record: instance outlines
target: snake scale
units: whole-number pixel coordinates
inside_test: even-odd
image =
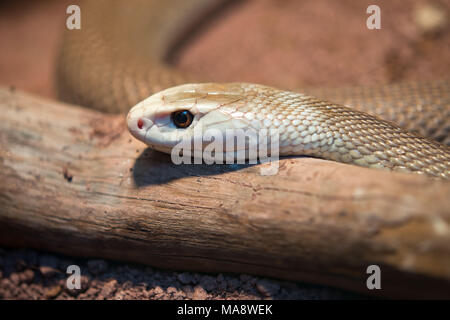
[[[181,84],[199,82],[193,76],[180,73],[166,62],[169,52],[184,35],[180,30],[192,30],[194,22],[222,5],[224,1],[195,0],[191,1],[134,1],[102,1],[84,1],[80,5],[83,14],[82,29],[65,33],[58,69],[58,89],[63,100],[108,112],[125,112],[135,105],[128,115],[128,126],[134,136],[158,150],[166,152],[182,137],[189,136],[196,125],[202,124],[206,128],[229,128],[278,129],[280,133],[280,155],[307,155],[361,166],[420,173],[450,179],[450,84],[448,80],[425,82],[414,82],[362,88],[326,89],[307,88],[296,92],[285,91],[261,85],[242,83],[219,84],[215,83]],[[173,123],[173,115],[183,111],[192,118],[192,125],[180,127]]]

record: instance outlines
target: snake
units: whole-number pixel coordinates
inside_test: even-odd
[[[228,1],[189,0],[163,1],[98,1],[81,1],[82,29],[65,31],[58,63],[58,91],[61,99],[109,113],[127,113],[127,127],[133,136],[156,150],[169,153],[183,140],[195,141],[195,129],[214,129],[224,135],[227,130],[276,130],[279,134],[279,155],[284,156],[310,156],[365,167],[396,171],[411,172],[446,179],[450,179],[450,83],[448,79],[433,81],[411,82],[364,87],[330,88],[302,88],[290,91],[257,84],[239,82],[225,83],[209,82],[181,72],[170,64],[170,52],[196,30],[202,17],[210,16]]]

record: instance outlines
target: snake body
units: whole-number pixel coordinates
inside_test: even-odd
[[[161,151],[168,152],[177,140],[190,134],[196,125],[203,124],[205,128],[252,128],[256,130],[275,128],[280,131],[280,155],[309,155],[361,166],[422,173],[443,178],[450,178],[450,152],[446,144],[450,144],[450,85],[449,80],[380,86],[370,88],[324,89],[305,88],[297,93],[254,84],[240,83],[219,84],[209,83],[180,85],[187,82],[198,82],[195,77],[179,73],[166,63],[167,53],[181,34],[179,30],[192,24],[193,19],[211,11],[220,1],[197,0],[193,1],[135,1],[131,4],[120,1],[97,1],[81,2],[83,17],[82,30],[66,32],[59,62],[59,92],[65,100],[108,112],[123,112],[136,104],[128,116],[128,126],[134,136]],[[190,128],[176,128],[170,121],[170,114],[178,110],[189,110],[196,119]],[[143,129],[136,126],[139,120],[144,123]]]
[[[307,155],[361,166],[401,171],[411,171],[444,178],[450,178],[450,152],[446,146],[407,131],[394,124],[363,112],[300,93],[280,90],[262,85],[243,83],[204,83],[202,84],[188,84],[174,87],[155,94],[141,102],[131,109],[127,117],[129,130],[138,139],[163,152],[169,152],[185,138],[194,144],[196,127],[201,127],[202,136],[208,129],[217,129],[226,140],[226,130],[249,129],[260,132],[264,129],[276,129],[279,133],[279,155]],[[173,122],[171,114],[187,109],[194,117],[191,125],[186,128],[178,128]],[[233,145],[231,150],[223,148],[224,152],[235,151],[237,146]]]

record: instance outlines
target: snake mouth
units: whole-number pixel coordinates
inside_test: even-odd
[[[171,152],[172,148],[179,141],[174,139],[174,141],[162,133],[157,123],[155,123],[153,119],[151,119],[147,116],[142,116],[142,111],[138,108],[130,111],[127,117],[127,123],[128,129],[132,136],[151,147],[151,148],[162,152],[169,153]]]
[[[133,137],[146,144],[152,149],[165,153],[170,153],[173,148],[164,145],[159,142],[157,137],[161,136],[160,135],[158,126],[153,123],[152,120],[141,117],[128,117],[127,122],[129,131]]]

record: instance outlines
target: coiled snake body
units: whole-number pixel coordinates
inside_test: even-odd
[[[443,178],[450,178],[450,151],[447,146],[450,142],[450,85],[448,80],[434,82],[401,84],[368,88],[352,88],[341,90],[309,89],[296,93],[253,84],[241,83],[218,84],[210,83],[181,85],[159,92],[163,89],[184,83],[196,82],[193,77],[181,74],[163,62],[168,52],[180,35],[179,29],[189,24],[191,18],[210,11],[219,1],[188,1],[178,0],[166,6],[164,1],[137,1],[132,5],[117,1],[93,1],[82,3],[83,25],[80,31],[68,31],[65,37],[59,67],[59,91],[66,100],[109,112],[122,112],[137,104],[128,114],[128,126],[134,136],[161,151],[170,152],[171,147],[183,137],[190,135],[195,127],[201,124],[205,128],[252,128],[256,130],[275,128],[280,131],[280,155],[310,155],[356,165],[422,173]],[[188,110],[195,121],[187,128],[179,128],[171,122],[173,113]],[[137,103],[156,92],[152,97]]]

